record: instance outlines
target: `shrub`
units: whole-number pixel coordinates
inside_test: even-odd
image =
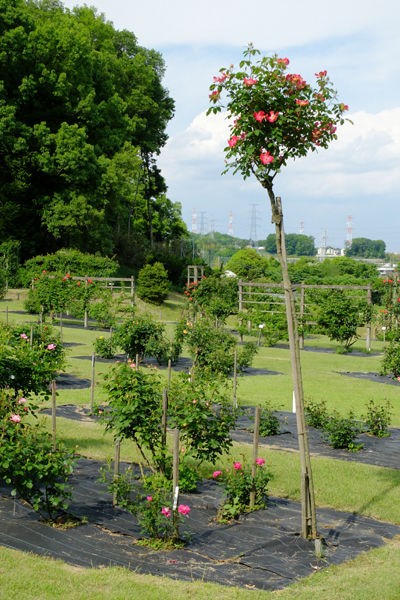
[[[138,355],[139,359],[143,359],[145,355],[149,355],[154,352],[157,345],[161,345],[164,340],[164,333],[165,329],[164,325],[155,321],[149,316],[143,316],[141,317],[134,317],[123,322],[116,330],[115,335],[115,339],[118,344],[129,357],[134,358]]]
[[[219,470],[214,471],[213,478],[224,486],[225,494],[225,498],[218,512],[218,519],[222,521],[227,521],[238,518],[240,514],[256,509],[265,508],[267,504],[267,486],[271,476],[265,465],[265,460],[262,458],[256,458],[256,466],[255,475],[253,478],[251,466],[247,465],[244,459],[240,462],[236,460],[231,467],[223,471]],[[255,502],[254,507],[250,507],[250,499],[252,490],[255,495]]]
[[[400,341],[393,340],[386,346],[384,350],[384,354],[381,366],[380,374],[385,375],[389,373],[396,378],[400,376]]]
[[[143,300],[154,304],[159,305],[167,298],[170,287],[167,271],[161,262],[156,262],[152,265],[145,265],[139,272],[137,280],[137,295]]]
[[[233,406],[231,391],[228,383],[222,381],[215,377],[211,378],[201,377],[191,381],[186,374],[182,373],[171,381],[169,393],[169,423],[171,427],[175,427],[179,429],[182,442],[187,454],[200,461],[205,460],[213,461],[230,447],[232,443],[230,432],[236,421],[236,411]]]
[[[388,437],[390,433],[388,428],[391,422],[392,410],[392,406],[389,401],[383,406],[376,405],[373,400],[370,400],[367,406],[367,412],[364,419],[368,432],[375,436],[380,438],[384,437]]]
[[[101,358],[107,359],[111,359],[114,357],[117,346],[113,336],[106,337],[100,336],[94,341],[94,348],[95,354]]]
[[[218,328],[207,319],[203,318],[195,323],[187,322],[182,330],[183,337],[184,341],[188,348],[193,360],[194,369],[205,370],[214,373],[220,373],[228,376],[233,371],[235,339],[232,335]]]
[[[157,464],[163,452],[163,443],[161,426],[162,414],[162,384],[159,374],[149,369],[136,370],[133,363],[118,363],[105,376],[105,386],[109,399],[108,409],[103,413],[101,420],[106,425],[106,429],[112,431],[115,439],[130,439],[136,443],[141,454],[148,464]],[[145,454],[150,451],[150,457]]]
[[[52,254],[39,255],[26,261],[21,271],[20,276],[25,287],[29,287],[30,283],[35,277],[39,277],[43,271],[50,273],[70,273],[76,276],[85,277],[89,275],[92,276],[105,277],[115,275],[118,268],[118,263],[113,259],[96,255],[84,253],[73,249],[62,249]]]
[[[250,342],[246,342],[242,347],[238,347],[237,354],[237,366],[238,370],[243,370],[251,366],[253,359],[256,354],[258,350],[255,344]]]
[[[22,390],[25,394],[29,392],[40,393],[48,393],[48,386],[51,381],[64,366],[65,353],[58,335],[54,334],[52,327],[33,325],[30,331],[21,326],[16,328],[0,326],[0,388],[8,387],[17,390]]]
[[[320,401],[319,403],[308,400],[305,404],[305,418],[308,425],[315,428],[320,429],[324,429],[329,419],[329,414],[327,410],[326,403],[325,401]]]
[[[356,440],[361,431],[361,425],[355,418],[351,410],[347,417],[342,416],[335,410],[329,417],[324,427],[324,431],[328,442],[334,449],[347,449],[353,451],[359,451],[363,446],[363,444],[356,444]]]
[[[68,485],[68,480],[73,471],[75,460],[73,453],[65,449],[62,445],[58,444],[54,447],[51,435],[42,429],[42,425],[27,423],[26,416],[30,413],[34,413],[36,408],[28,400],[12,390],[0,390],[0,397],[0,479],[12,487],[11,494],[20,497],[39,513],[53,519],[68,508],[68,501],[70,497],[70,489]]]
[[[223,323],[228,316],[237,312],[238,302],[238,284],[236,278],[227,278],[219,274],[215,274],[208,277],[204,277],[198,282],[189,284],[184,293],[195,308],[202,313]]]
[[[128,467],[125,472],[114,475],[110,464],[106,464],[101,470],[100,480],[108,484],[109,491],[116,495],[118,505],[124,508],[136,516],[142,533],[150,538],[148,545],[157,548],[164,548],[170,544],[174,547],[179,541],[179,525],[190,512],[190,507],[180,504],[174,512],[171,507],[172,491],[171,481],[160,473],[146,475],[142,472],[141,479],[134,474],[132,467]],[[157,542],[163,542],[159,546]]]
[[[280,430],[280,423],[278,418],[268,402],[265,402],[264,406],[260,409],[260,419],[259,432],[262,437],[277,435]]]
[[[317,319],[318,326],[323,328],[330,339],[338,342],[343,345],[346,351],[357,341],[358,337],[357,329],[371,319],[371,308],[366,301],[355,298],[351,298],[345,294],[342,290],[332,290],[321,298],[320,310]]]

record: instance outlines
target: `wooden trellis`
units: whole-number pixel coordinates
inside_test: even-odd
[[[260,312],[285,314],[284,291],[282,283],[272,283],[246,282],[239,279],[238,286],[238,294],[239,312],[243,312],[252,308],[258,307]],[[297,317],[300,322],[306,325],[315,325],[310,310],[310,303],[307,298],[307,292],[314,290],[339,290],[351,292],[362,292],[368,304],[372,304],[372,284],[364,286],[356,285],[315,285],[302,283],[300,284],[292,284],[292,289],[294,293]],[[371,321],[366,324],[366,348],[368,352],[371,350]],[[300,347],[304,349],[304,334],[299,333]],[[263,311],[263,306],[266,307]]]

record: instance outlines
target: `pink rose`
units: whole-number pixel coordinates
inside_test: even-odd
[[[257,80],[251,77],[245,77],[243,80],[244,84],[247,86],[251,86],[256,84],[257,82]]]
[[[189,514],[191,509],[189,509],[191,508],[187,505],[182,504],[178,506],[178,512],[183,515],[185,515],[185,516]]]
[[[273,162],[274,161],[274,157],[267,151],[262,151],[260,154],[260,160],[262,164],[267,165]]]
[[[214,477],[212,478],[216,478],[219,477],[222,473],[222,471],[220,470],[215,470],[217,471],[214,471],[212,476]]]
[[[233,464],[233,468],[236,470],[241,470],[242,468],[242,464],[239,462],[234,462]]]
[[[265,463],[266,462],[264,458],[260,457],[258,458],[256,458],[255,463],[259,466],[263,466]]]
[[[161,513],[168,518],[171,516],[171,511],[168,507],[164,507],[161,509]]]
[[[10,418],[11,421],[15,423],[17,423],[21,422],[21,416],[17,414],[12,414]]]

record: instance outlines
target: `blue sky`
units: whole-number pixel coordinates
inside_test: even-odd
[[[286,232],[312,235],[318,245],[324,238],[328,245],[342,247],[352,228],[352,236],[385,240],[388,252],[400,252],[400,213],[398,209],[400,181],[400,38],[398,31],[400,20],[400,3],[396,0],[337,0],[333,3],[322,0],[280,0],[279,4],[260,0],[176,0],[143,2],[122,0],[63,0],[67,8],[86,3],[97,8],[119,29],[127,29],[135,33],[140,45],[161,51],[166,64],[165,84],[176,103],[176,113],[168,128],[169,140],[159,158],[159,164],[167,183],[170,200],[181,203],[183,217],[191,231],[193,212],[197,214],[197,230],[228,232],[229,213],[233,214],[233,235],[246,239],[255,234],[260,241],[273,232],[267,199],[258,182],[220,174],[224,166],[224,148],[228,136],[226,123],[222,117],[207,117],[209,85],[220,67],[238,63],[244,49],[250,41],[265,54],[277,54],[290,58],[290,70],[311,80],[315,72],[326,69],[342,101],[350,106],[349,117],[354,123],[338,129],[338,140],[325,150],[290,164],[276,179],[275,193],[282,196]]]

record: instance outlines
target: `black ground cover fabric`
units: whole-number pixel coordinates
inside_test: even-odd
[[[324,540],[324,557],[319,559],[315,556],[313,543],[302,539],[299,534],[301,513],[299,503],[270,497],[268,509],[249,513],[232,524],[219,524],[214,521],[222,490],[215,481],[204,481],[197,493],[179,497],[181,502],[191,505],[191,513],[183,528],[190,532],[190,540],[186,547],[171,551],[155,551],[135,543],[141,534],[134,517],[120,508],[113,508],[112,499],[104,484],[98,482],[100,463],[81,458],[72,481],[74,491],[70,512],[87,520],[87,524],[66,530],[55,529],[41,522],[33,511],[23,504],[10,498],[5,488],[0,489],[0,539],[3,546],[63,560],[71,564],[83,567],[93,567],[117,565],[142,573],[167,576],[176,579],[209,581],[231,586],[250,587],[269,590],[285,587],[297,580],[331,564],[338,564],[353,558],[359,553],[382,545],[385,540],[400,535],[400,527],[351,514],[320,508],[317,514],[319,531]]]

